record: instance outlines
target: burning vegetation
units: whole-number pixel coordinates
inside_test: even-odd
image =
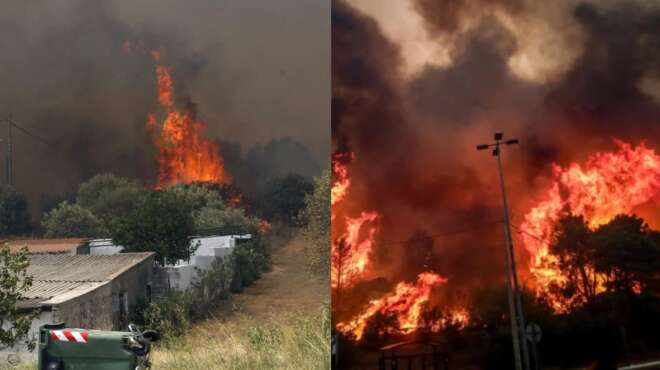
[[[633,147],[629,144],[617,140],[618,151],[612,152],[596,153],[587,160],[584,166],[574,162],[564,168],[553,164],[554,181],[539,203],[529,211],[520,227],[524,244],[530,255],[530,269],[537,294],[548,298],[557,311],[565,312],[576,303],[555,294],[553,288],[564,286],[567,281],[566,272],[559,267],[557,256],[550,253],[550,245],[555,242],[557,225],[561,217],[569,215],[583,216],[590,229],[594,229],[611,221],[615,216],[636,211],[640,206],[653,202],[660,202],[660,156],[643,144]],[[594,294],[604,291],[605,276],[585,270],[584,278],[595,282],[595,287],[589,288]],[[654,217],[648,221],[658,221]]]
[[[226,184],[231,182],[231,178],[224,167],[224,163],[219,151],[218,144],[203,137],[202,132],[206,125],[197,119],[193,106],[190,102],[183,108],[179,108],[175,101],[174,87],[170,68],[163,65],[160,51],[153,51],[152,55],[156,64],[156,71],[158,91],[158,101],[163,111],[162,120],[159,124],[156,113],[149,113],[146,128],[153,134],[153,139],[158,152],[159,173],[157,183],[158,189],[180,183],[207,182],[219,184]]]
[[[657,84],[660,34],[656,21],[660,10],[636,5],[608,7],[569,1],[551,9],[542,2],[502,1],[440,2],[421,0],[404,1],[408,9],[391,12],[366,0],[333,1],[333,105],[332,272],[334,328],[358,345],[389,342],[429,332],[443,336],[451,326],[465,333],[486,333],[494,342],[503,331],[510,330],[506,305],[505,274],[500,198],[495,164],[474,151],[474,145],[498,129],[520,138],[521,145],[503,154],[503,162],[510,202],[518,271],[523,287],[523,306],[531,320],[562,323],[565,333],[550,325],[549,352],[566,346],[571,335],[600,332],[603,320],[625,327],[632,337],[648,339],[649,332],[630,315],[647,316],[660,293],[659,235],[660,181],[660,91]],[[416,53],[427,47],[440,52],[426,58]],[[536,44],[561,48],[540,55]],[[588,355],[574,354],[565,357],[576,361]],[[500,368],[510,368],[511,363],[500,363]]]

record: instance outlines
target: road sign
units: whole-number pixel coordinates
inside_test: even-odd
[[[541,328],[538,324],[531,322],[526,326],[526,334],[527,340],[528,340],[533,343],[539,343],[542,337],[542,332]]]

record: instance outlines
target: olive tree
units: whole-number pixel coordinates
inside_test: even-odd
[[[15,253],[11,252],[7,244],[0,247],[0,344],[7,346],[13,346],[23,341],[31,348],[35,345],[27,337],[32,321],[37,313],[20,311],[18,304],[32,284],[32,278],[27,271],[30,262],[27,247]]]

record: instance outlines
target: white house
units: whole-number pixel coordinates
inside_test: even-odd
[[[166,280],[163,284],[170,289],[181,290],[185,290],[189,288],[197,276],[200,271],[208,270],[215,259],[224,257],[230,255],[238,240],[247,240],[253,237],[249,234],[244,235],[236,235],[214,236],[194,238],[191,242],[199,245],[195,252],[191,257],[189,261],[180,260],[175,264],[162,267],[161,269],[165,276],[160,279]],[[120,253],[124,248],[121,246],[114,245],[110,239],[95,239],[88,242],[90,255],[111,255]]]

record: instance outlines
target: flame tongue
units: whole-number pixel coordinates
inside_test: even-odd
[[[391,328],[391,331],[406,334],[413,332],[422,325],[422,310],[425,304],[429,301],[432,289],[444,283],[448,280],[432,272],[425,272],[418,275],[417,282],[414,284],[403,282],[398,283],[393,291],[378,299],[371,301],[366,309],[348,322],[339,323],[336,328],[343,333],[352,335],[359,341],[362,337],[369,320],[378,313],[385,315],[392,315],[396,316],[397,328]]]
[[[157,63],[156,72],[158,87],[158,102],[166,112],[159,131],[155,114],[149,114],[146,126],[154,135],[154,142],[158,150],[159,172],[157,189],[179,183],[189,183],[197,181],[220,183],[228,183],[232,180],[225,169],[217,144],[202,137],[202,131],[206,125],[196,119],[190,109],[178,109],[174,103],[173,83],[170,69],[160,63],[161,58],[159,52],[153,52],[152,56]]]
[[[619,148],[615,153],[598,153],[590,158],[583,167],[574,162],[565,169],[554,165],[555,181],[541,202],[527,213],[521,227],[524,244],[531,255],[530,269],[536,281],[538,294],[548,297],[557,311],[566,311],[570,303],[551,293],[551,286],[565,284],[566,278],[556,266],[556,258],[548,252],[555,225],[559,219],[567,213],[583,215],[591,228],[608,223],[617,214],[633,212],[635,208],[648,202],[660,200],[660,156],[643,144],[633,147],[620,141],[616,141]]]
[[[331,191],[331,197],[333,228],[333,242],[331,248],[332,263],[331,276],[331,283],[333,288],[345,289],[353,286],[364,277],[369,265],[375,237],[377,230],[376,222],[379,217],[378,212],[361,212],[358,217],[343,216],[343,223],[336,219],[341,204],[348,194],[351,182],[347,166],[343,161],[355,159],[354,153],[348,153],[333,156],[332,169],[337,179],[333,184]],[[335,231],[338,225],[344,226],[344,231],[340,233]]]

